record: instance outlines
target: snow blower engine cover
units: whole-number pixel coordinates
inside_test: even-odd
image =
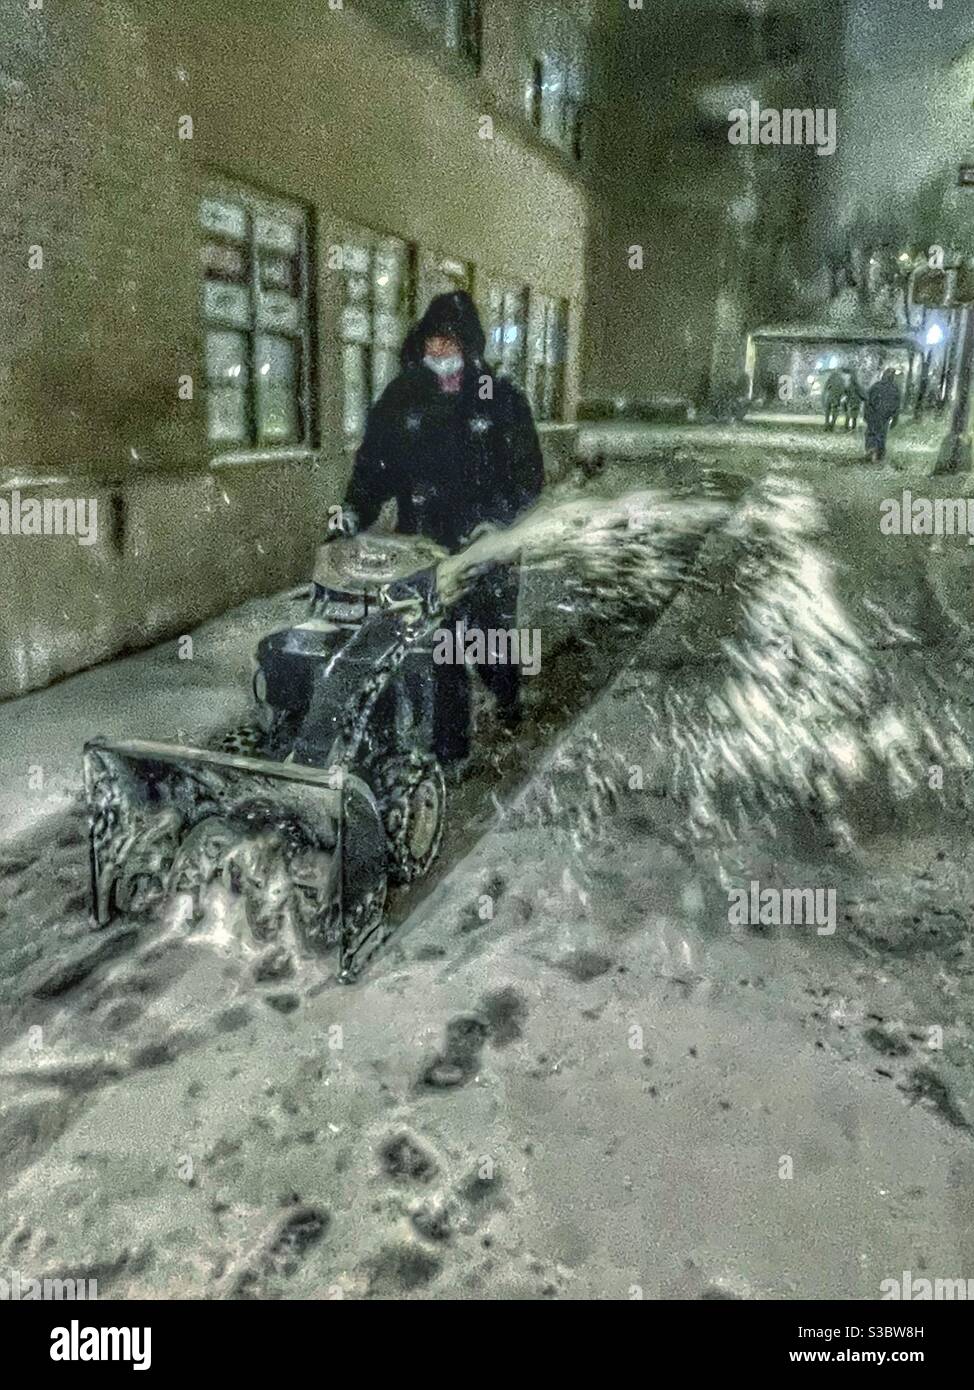
[[[313,575],[315,590],[364,599],[371,604],[377,602],[381,590],[420,571],[436,567],[447,555],[447,550],[421,536],[401,536],[363,533],[351,538],[332,541],[318,548]]]

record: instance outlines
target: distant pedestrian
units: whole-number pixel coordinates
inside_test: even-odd
[[[895,368],[886,368],[879,380],[869,390],[865,404],[866,438],[865,443],[866,457],[877,463],[884,459],[888,430],[897,422],[902,403],[901,393],[897,387]]]
[[[850,370],[845,373],[846,379],[844,402],[845,415],[844,428],[848,431],[855,431],[858,426],[859,414],[866,397],[858,381],[855,370]]]
[[[846,386],[842,372],[833,369],[825,383],[823,391],[823,403],[825,414],[825,427],[828,432],[834,430],[837,417],[843,400],[845,396]]]
[[[750,395],[751,389],[750,379],[746,373],[742,373],[738,378],[735,385],[734,394],[731,410],[732,418],[738,423],[743,423],[751,403]]]

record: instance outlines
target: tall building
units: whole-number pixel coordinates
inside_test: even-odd
[[[827,208],[827,229],[844,239],[880,228],[901,247],[928,250],[929,239],[967,254],[974,252],[974,194],[958,186],[958,165],[974,163],[974,17],[969,6],[903,6],[895,0],[849,0],[843,35],[846,83],[841,112],[841,138],[832,192]]]
[[[86,0],[62,5],[0,0],[0,74],[4,113],[2,247],[6,313],[0,338],[0,485],[42,498],[90,498],[98,503],[98,540],[4,538],[5,601],[0,616],[0,697],[185,629],[255,592],[271,591],[306,577],[331,504],[340,500],[369,403],[394,373],[405,327],[435,292],[459,285],[471,288],[484,315],[492,361],[527,389],[551,452],[573,418],[577,399],[587,230],[588,5],[498,0]]]
[[[667,5],[626,0],[599,8],[593,42],[600,56],[590,139],[593,209],[588,260],[587,324],[583,368],[586,395],[610,410],[700,400],[729,386],[743,370],[746,333],[759,323],[790,317],[806,269],[812,240],[808,223],[828,181],[830,158],[807,146],[731,143],[731,114],[737,110],[836,110],[842,94],[842,0],[671,0]]]

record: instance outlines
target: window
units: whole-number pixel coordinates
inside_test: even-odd
[[[582,155],[583,109],[578,83],[573,80],[566,66],[559,61],[545,57],[534,59],[532,66],[532,74],[526,96],[528,118],[544,139],[555,145],[576,160],[580,160]]]
[[[542,126],[542,117],[544,97],[544,68],[540,59],[534,59],[532,67],[532,78],[528,98],[529,118],[533,126],[540,130]]]
[[[303,208],[240,190],[203,197],[200,208],[208,427],[209,443],[221,450],[295,447],[311,445],[311,332],[308,215]]]
[[[481,66],[482,44],[482,0],[408,0],[413,19],[446,49],[456,54],[478,72]]]
[[[439,294],[472,287],[473,267],[458,258],[427,251],[419,253],[414,246],[397,238],[383,237],[364,230],[350,233],[341,248],[340,333],[343,379],[343,421],[345,434],[351,442],[362,436],[369,407],[399,371],[401,346],[411,323],[426,310],[431,299]]]
[[[580,162],[583,156],[584,110],[581,102],[574,97],[566,97],[562,109],[562,137],[560,143],[576,162]]]
[[[363,432],[369,406],[398,372],[400,350],[413,308],[413,253],[408,244],[395,238],[380,238],[364,232],[359,238],[347,242],[342,248],[341,267],[342,283],[339,333],[342,345],[344,432],[354,439]]]
[[[478,73],[482,63],[482,0],[450,0],[447,6],[448,39],[447,46],[453,50]]]
[[[537,419],[543,423],[564,419],[569,307],[568,300],[546,296],[536,296],[534,306],[530,350],[530,372],[532,402]]]
[[[417,309],[420,316],[435,296],[457,290],[471,290],[474,269],[471,264],[457,258],[433,252],[423,252],[419,258]]]
[[[505,376],[523,388],[526,382],[527,366],[527,339],[529,292],[526,287],[513,287],[489,281],[485,285],[483,304],[487,342],[487,359],[500,375]]]

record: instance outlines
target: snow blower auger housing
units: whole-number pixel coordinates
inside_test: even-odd
[[[255,947],[281,941],[307,955],[337,946],[340,979],[352,981],[389,936],[383,915],[389,881],[411,881],[428,871],[438,852],[445,821],[446,793],[442,770],[432,753],[431,635],[435,614],[435,566],[445,552],[419,538],[361,536],[320,547],[310,592],[308,619],[260,640],[254,677],[255,723],[226,737],[217,751],[157,743],[92,741],[84,749],[95,925],[104,926],[117,912],[136,913],[188,893],[196,918],[222,894],[224,910],[240,905]]]

